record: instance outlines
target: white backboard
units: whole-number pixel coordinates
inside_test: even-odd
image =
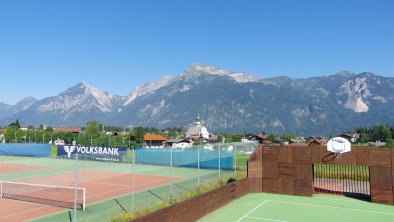
[[[351,146],[350,142],[346,139],[341,137],[335,137],[331,139],[330,139],[327,144],[327,150],[334,153],[338,153],[342,154],[343,153],[350,152],[351,150]]]

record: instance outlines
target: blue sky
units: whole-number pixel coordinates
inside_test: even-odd
[[[177,75],[193,63],[203,63],[231,70],[248,72],[260,77],[269,77],[283,75],[300,78],[333,74],[342,70],[347,70],[357,73],[368,71],[384,76],[394,76],[394,1],[386,0],[307,1],[277,0],[268,1],[260,0],[219,1],[205,0],[153,1],[149,0],[109,1],[90,0],[66,1],[38,0],[32,1],[0,0],[0,82],[1,86],[0,101],[12,104],[27,96],[33,96],[39,99],[57,94],[82,81],[115,94],[126,95],[136,86],[157,79],[166,74]]]

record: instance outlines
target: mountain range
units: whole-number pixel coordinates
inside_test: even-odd
[[[203,119],[204,125],[212,132],[238,133],[251,132],[263,132],[278,134],[292,133],[305,136],[334,135],[357,127],[378,124],[394,125],[394,78],[380,76],[367,72],[356,74],[349,72],[340,72],[332,75],[307,78],[292,78],[284,76],[271,78],[259,78],[250,74],[241,72],[232,72],[207,65],[193,64],[177,76],[165,76],[159,80],[136,87],[128,96],[115,95],[101,90],[82,82],[68,89],[56,96],[48,97],[38,101],[31,97],[25,99],[14,105],[0,103],[0,125],[8,125],[18,119],[21,124],[37,126],[42,123],[54,126],[85,126],[86,122],[94,119],[106,125],[129,127],[143,126],[160,128],[173,127],[186,127],[193,122],[198,112]]]

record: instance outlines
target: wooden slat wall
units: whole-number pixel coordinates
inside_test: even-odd
[[[280,150],[273,147],[263,147],[262,178],[262,190],[263,192],[272,193],[279,193],[278,168],[278,160],[279,154],[278,151]]]
[[[370,165],[369,164],[369,148],[367,147],[352,147],[352,151],[348,153],[342,154],[340,158],[333,158],[334,156],[329,152],[325,146],[313,146],[315,147],[311,147],[312,153],[312,162],[315,163],[323,163],[330,164],[345,165],[366,166]],[[324,161],[329,161],[327,162]]]
[[[247,165],[248,177],[250,182],[249,184],[249,188],[250,192],[262,192],[262,162],[263,148],[261,145],[251,156],[248,161]]]
[[[311,148],[303,146],[301,147],[293,147],[288,146],[284,147],[263,147],[262,180],[262,192],[304,196],[312,196],[312,153]]]
[[[278,193],[282,194],[293,195],[295,194],[295,173],[294,152],[294,147],[283,147],[283,149],[279,149],[278,154]]]
[[[352,156],[351,160],[349,165],[358,166],[369,166],[369,148],[364,146],[365,147],[353,147],[351,152],[350,153]]]
[[[392,147],[391,152],[391,159],[392,175],[392,185],[393,197],[394,195],[394,150]],[[394,201],[394,196],[393,198],[393,203]]]
[[[313,172],[313,163],[321,163],[342,165],[365,166],[370,166],[370,178],[371,196],[372,202],[390,204],[394,204],[394,149],[382,148],[353,147],[351,152],[343,154],[340,159],[331,157],[331,161],[327,162],[330,152],[327,151],[325,146],[317,146],[309,147],[305,146],[297,147],[288,146],[274,147],[267,147],[261,146],[258,151],[249,163],[248,175],[251,182],[250,188],[251,192],[263,192],[307,196],[311,196],[313,192],[312,176]]]
[[[389,204],[393,205],[394,196],[393,195],[393,186],[392,171],[392,167],[391,148],[371,148],[369,151],[370,172],[370,176],[371,198],[372,202],[380,203]]]

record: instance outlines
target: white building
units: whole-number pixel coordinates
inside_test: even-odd
[[[206,139],[204,140],[209,140],[209,133],[206,127],[202,126],[200,118],[198,114],[195,122],[195,126],[192,126],[187,130],[186,134],[186,138],[192,139],[193,140],[197,140],[201,138]]]
[[[188,148],[192,147],[192,142],[190,140],[186,139],[170,139],[165,142],[167,147],[168,146],[174,148]]]

